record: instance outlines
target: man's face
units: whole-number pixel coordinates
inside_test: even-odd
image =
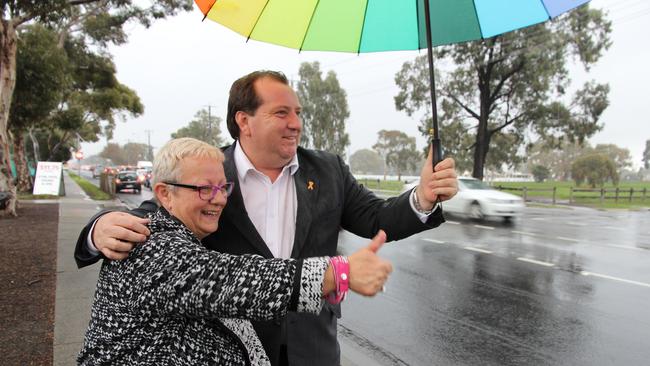
[[[255,82],[254,86],[261,103],[253,116],[244,112],[246,123],[240,123],[241,135],[250,142],[247,147],[247,153],[259,160],[253,164],[262,163],[267,167],[280,168],[287,164],[295,156],[302,128],[300,116],[301,106],[297,96],[291,87],[275,80],[270,78],[261,78]]]

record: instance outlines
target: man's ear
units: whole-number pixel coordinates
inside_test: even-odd
[[[167,184],[163,183],[156,183],[153,188],[154,195],[158,201],[163,207],[169,211],[171,210],[171,192]]]
[[[240,130],[240,135],[249,136],[250,134],[250,129],[248,124],[249,122],[249,116],[246,112],[242,111],[238,111],[235,115],[235,120]]]

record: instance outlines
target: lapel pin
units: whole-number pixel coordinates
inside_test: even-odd
[[[308,184],[307,189],[309,190],[313,190],[314,188],[314,182],[312,181],[308,181]]]

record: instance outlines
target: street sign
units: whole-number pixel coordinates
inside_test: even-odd
[[[58,195],[62,194],[62,162],[38,162],[34,185],[33,194],[36,195],[42,194],[49,195]]]

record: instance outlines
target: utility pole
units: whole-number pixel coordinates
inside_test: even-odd
[[[206,106],[208,109],[208,135],[209,143],[213,144],[212,143],[213,141],[212,134],[212,127],[211,112],[211,108],[214,107],[216,108],[216,106],[212,105],[206,105]]]
[[[148,160],[151,161],[153,160],[153,156],[152,147],[150,141],[150,139],[151,133],[154,131],[150,130],[144,130],[145,134],[147,134],[148,154]]]

